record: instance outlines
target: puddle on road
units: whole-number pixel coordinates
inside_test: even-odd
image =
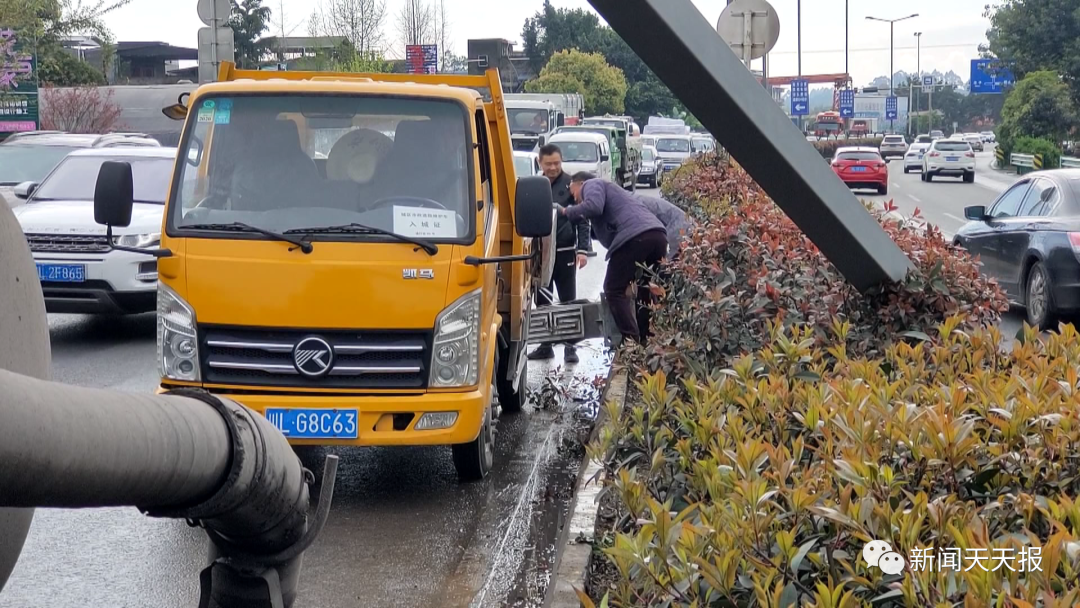
[[[548,370],[534,396],[534,406],[554,413],[556,418],[552,423],[560,427],[551,447],[555,453],[544,461],[536,494],[532,499],[530,524],[523,545],[516,577],[504,593],[489,594],[481,604],[529,608],[541,606],[553,575],[553,566],[558,549],[556,545],[562,531],[569,522],[569,510],[585,447],[601,406],[600,402],[612,356],[598,344],[592,348],[578,347],[584,364],[572,367],[558,365]]]

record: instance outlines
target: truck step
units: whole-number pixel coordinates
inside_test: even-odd
[[[557,342],[598,338],[603,338],[616,345],[620,343],[622,337],[615,324],[605,299],[602,294],[600,301],[579,300],[568,303],[536,307],[530,314],[529,343]]]

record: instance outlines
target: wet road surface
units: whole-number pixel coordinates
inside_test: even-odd
[[[340,460],[333,506],[325,529],[305,557],[297,607],[339,608],[369,606],[540,606],[548,582],[556,537],[565,517],[581,453],[580,440],[595,409],[593,379],[606,374],[610,357],[597,340],[579,346],[580,364],[564,367],[560,346],[554,362],[530,363],[531,407],[519,414],[503,416],[499,422],[494,472],[486,482],[468,484],[458,483],[448,448],[334,449]],[[0,596],[0,608],[135,608],[139,607],[188,608],[198,605],[198,572],[205,566],[206,541],[202,532],[178,521],[147,518],[133,508],[82,510],[39,510],[17,567]],[[157,387],[154,316],[106,317],[50,315],[54,380],[75,385],[147,393]],[[578,275],[578,298],[598,299],[604,272],[604,251],[600,251]],[[302,453],[305,464],[319,474],[324,450]]]

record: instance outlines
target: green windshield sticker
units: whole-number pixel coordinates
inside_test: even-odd
[[[229,124],[231,117],[231,110],[225,109],[223,107],[216,112],[214,123],[220,125],[225,125]]]

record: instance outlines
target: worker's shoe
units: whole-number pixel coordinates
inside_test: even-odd
[[[576,347],[568,344],[564,346],[564,360],[566,363],[575,364],[579,362],[579,358],[576,352]]]
[[[541,345],[532,352],[527,355],[527,359],[535,361],[542,360],[549,360],[555,357],[553,346],[545,343]]]

